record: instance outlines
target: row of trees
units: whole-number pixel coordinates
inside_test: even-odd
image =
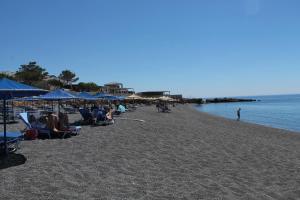
[[[3,77],[16,80],[27,84],[41,88],[48,89],[53,88],[68,88],[73,89],[73,84],[79,80],[75,73],[67,69],[62,71],[58,76],[53,75],[49,75],[46,69],[37,64],[37,62],[33,61],[26,64],[20,65],[19,69],[13,74],[15,75],[10,75],[6,73],[0,73],[0,78],[4,78]],[[91,82],[87,83],[83,82],[79,82],[75,90],[84,91],[97,91],[100,87],[95,83]]]

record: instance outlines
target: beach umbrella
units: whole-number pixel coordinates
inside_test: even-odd
[[[78,97],[62,89],[58,89],[53,91],[52,91],[46,94],[37,97],[35,98],[45,100],[52,101],[67,100],[78,99]]]
[[[35,96],[31,96],[33,97],[25,97],[14,99],[14,101],[36,101],[41,100],[37,98],[39,97]]]
[[[126,99],[125,98],[124,96],[117,96],[118,100],[122,101]]]
[[[126,97],[127,100],[142,100],[143,98],[135,94],[133,94],[131,95]]]
[[[104,93],[97,93],[93,96],[96,98],[102,99],[110,94]]]
[[[86,102],[89,101],[95,101],[100,100],[93,95],[87,92],[81,92],[79,93],[74,94],[79,98],[79,99],[84,100],[84,107],[86,107]]]
[[[37,95],[44,94],[48,91],[40,89],[31,86],[20,83],[6,78],[2,78],[1,80],[0,78],[0,98],[3,102],[3,117],[4,137],[4,149],[6,154],[7,152],[7,146],[6,127],[6,121],[7,109],[6,104],[7,100],[20,97],[31,96]]]
[[[135,100],[141,100],[145,99],[135,94],[133,94],[128,96],[127,95],[126,100],[132,100],[132,103],[135,103]]]
[[[123,100],[122,97],[115,96],[105,93],[97,93],[94,97],[104,100],[112,101],[115,100]]]
[[[81,92],[76,94],[75,95],[80,99],[81,99],[89,101],[93,101],[98,100],[96,97],[87,92]]]
[[[118,96],[114,96],[110,95],[109,96],[105,96],[104,98],[105,100],[114,101],[121,100]]]
[[[52,91],[46,94],[36,97],[37,99],[49,101],[57,101],[59,104],[62,101],[77,99],[79,99],[78,97],[62,89],[58,89],[53,91]],[[60,107],[58,104],[58,112],[60,112]]]
[[[143,100],[151,101],[155,101],[159,99],[160,98],[150,97],[144,97]]]
[[[163,97],[159,97],[158,99],[164,101],[174,101],[174,99],[170,97],[166,96],[161,96]]]

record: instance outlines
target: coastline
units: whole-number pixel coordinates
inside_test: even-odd
[[[145,123],[129,120],[116,119],[115,125],[98,127],[84,126],[80,135],[66,139],[23,141],[18,154],[26,157],[26,163],[19,165],[0,169],[0,189],[2,197],[8,199],[178,199],[182,198],[189,199],[293,199],[299,198],[300,178],[299,168],[300,160],[300,135],[293,132],[259,125],[236,121],[196,111],[191,105],[178,105],[169,113],[157,113],[155,106],[148,106],[140,107],[134,112],[125,113],[122,117],[132,119],[144,119]],[[22,130],[22,123],[9,125],[9,130]],[[79,115],[70,115],[71,122],[80,119]]]
[[[274,127],[270,125],[266,125],[252,122],[243,121],[243,119],[242,119],[238,122],[246,124],[259,126],[267,128],[275,129],[276,130],[287,132],[289,134],[296,134],[300,135],[300,131],[291,130],[283,128]],[[199,110],[196,109],[197,104],[190,104],[191,109],[193,109],[202,114],[207,115],[211,117],[215,117],[217,121],[217,119],[224,119],[229,120],[233,122],[236,122],[236,120],[231,118],[229,118],[222,116],[211,113],[206,112]]]

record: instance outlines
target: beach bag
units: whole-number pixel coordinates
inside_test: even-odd
[[[30,130],[26,130],[25,135],[24,134],[25,139],[29,140],[33,140],[37,139],[38,135],[38,130],[36,129],[28,129]]]

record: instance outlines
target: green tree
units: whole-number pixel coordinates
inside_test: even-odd
[[[48,90],[50,89],[49,85],[47,81],[37,81],[33,83],[32,82],[32,86],[43,89]]]
[[[49,83],[47,84],[56,88],[62,88],[63,87],[63,83],[59,80],[55,79],[51,79],[47,81]]]
[[[90,92],[97,91],[99,90],[99,86],[95,83],[93,82],[83,83],[85,82],[80,82],[78,85],[78,89],[79,91],[83,91]]]
[[[14,80],[14,77],[6,73],[2,72],[0,72],[0,78],[7,78],[13,80]]]
[[[33,61],[26,64],[21,65],[17,72],[16,71],[15,78],[18,80],[27,84],[32,85],[33,83],[42,81],[48,74],[48,72],[43,68],[38,65],[37,64],[35,61]]]
[[[69,70],[63,70],[59,76],[59,79],[61,79],[65,85],[70,85],[72,89],[72,83],[73,83],[79,80],[79,78],[75,76],[77,75],[73,72]]]

